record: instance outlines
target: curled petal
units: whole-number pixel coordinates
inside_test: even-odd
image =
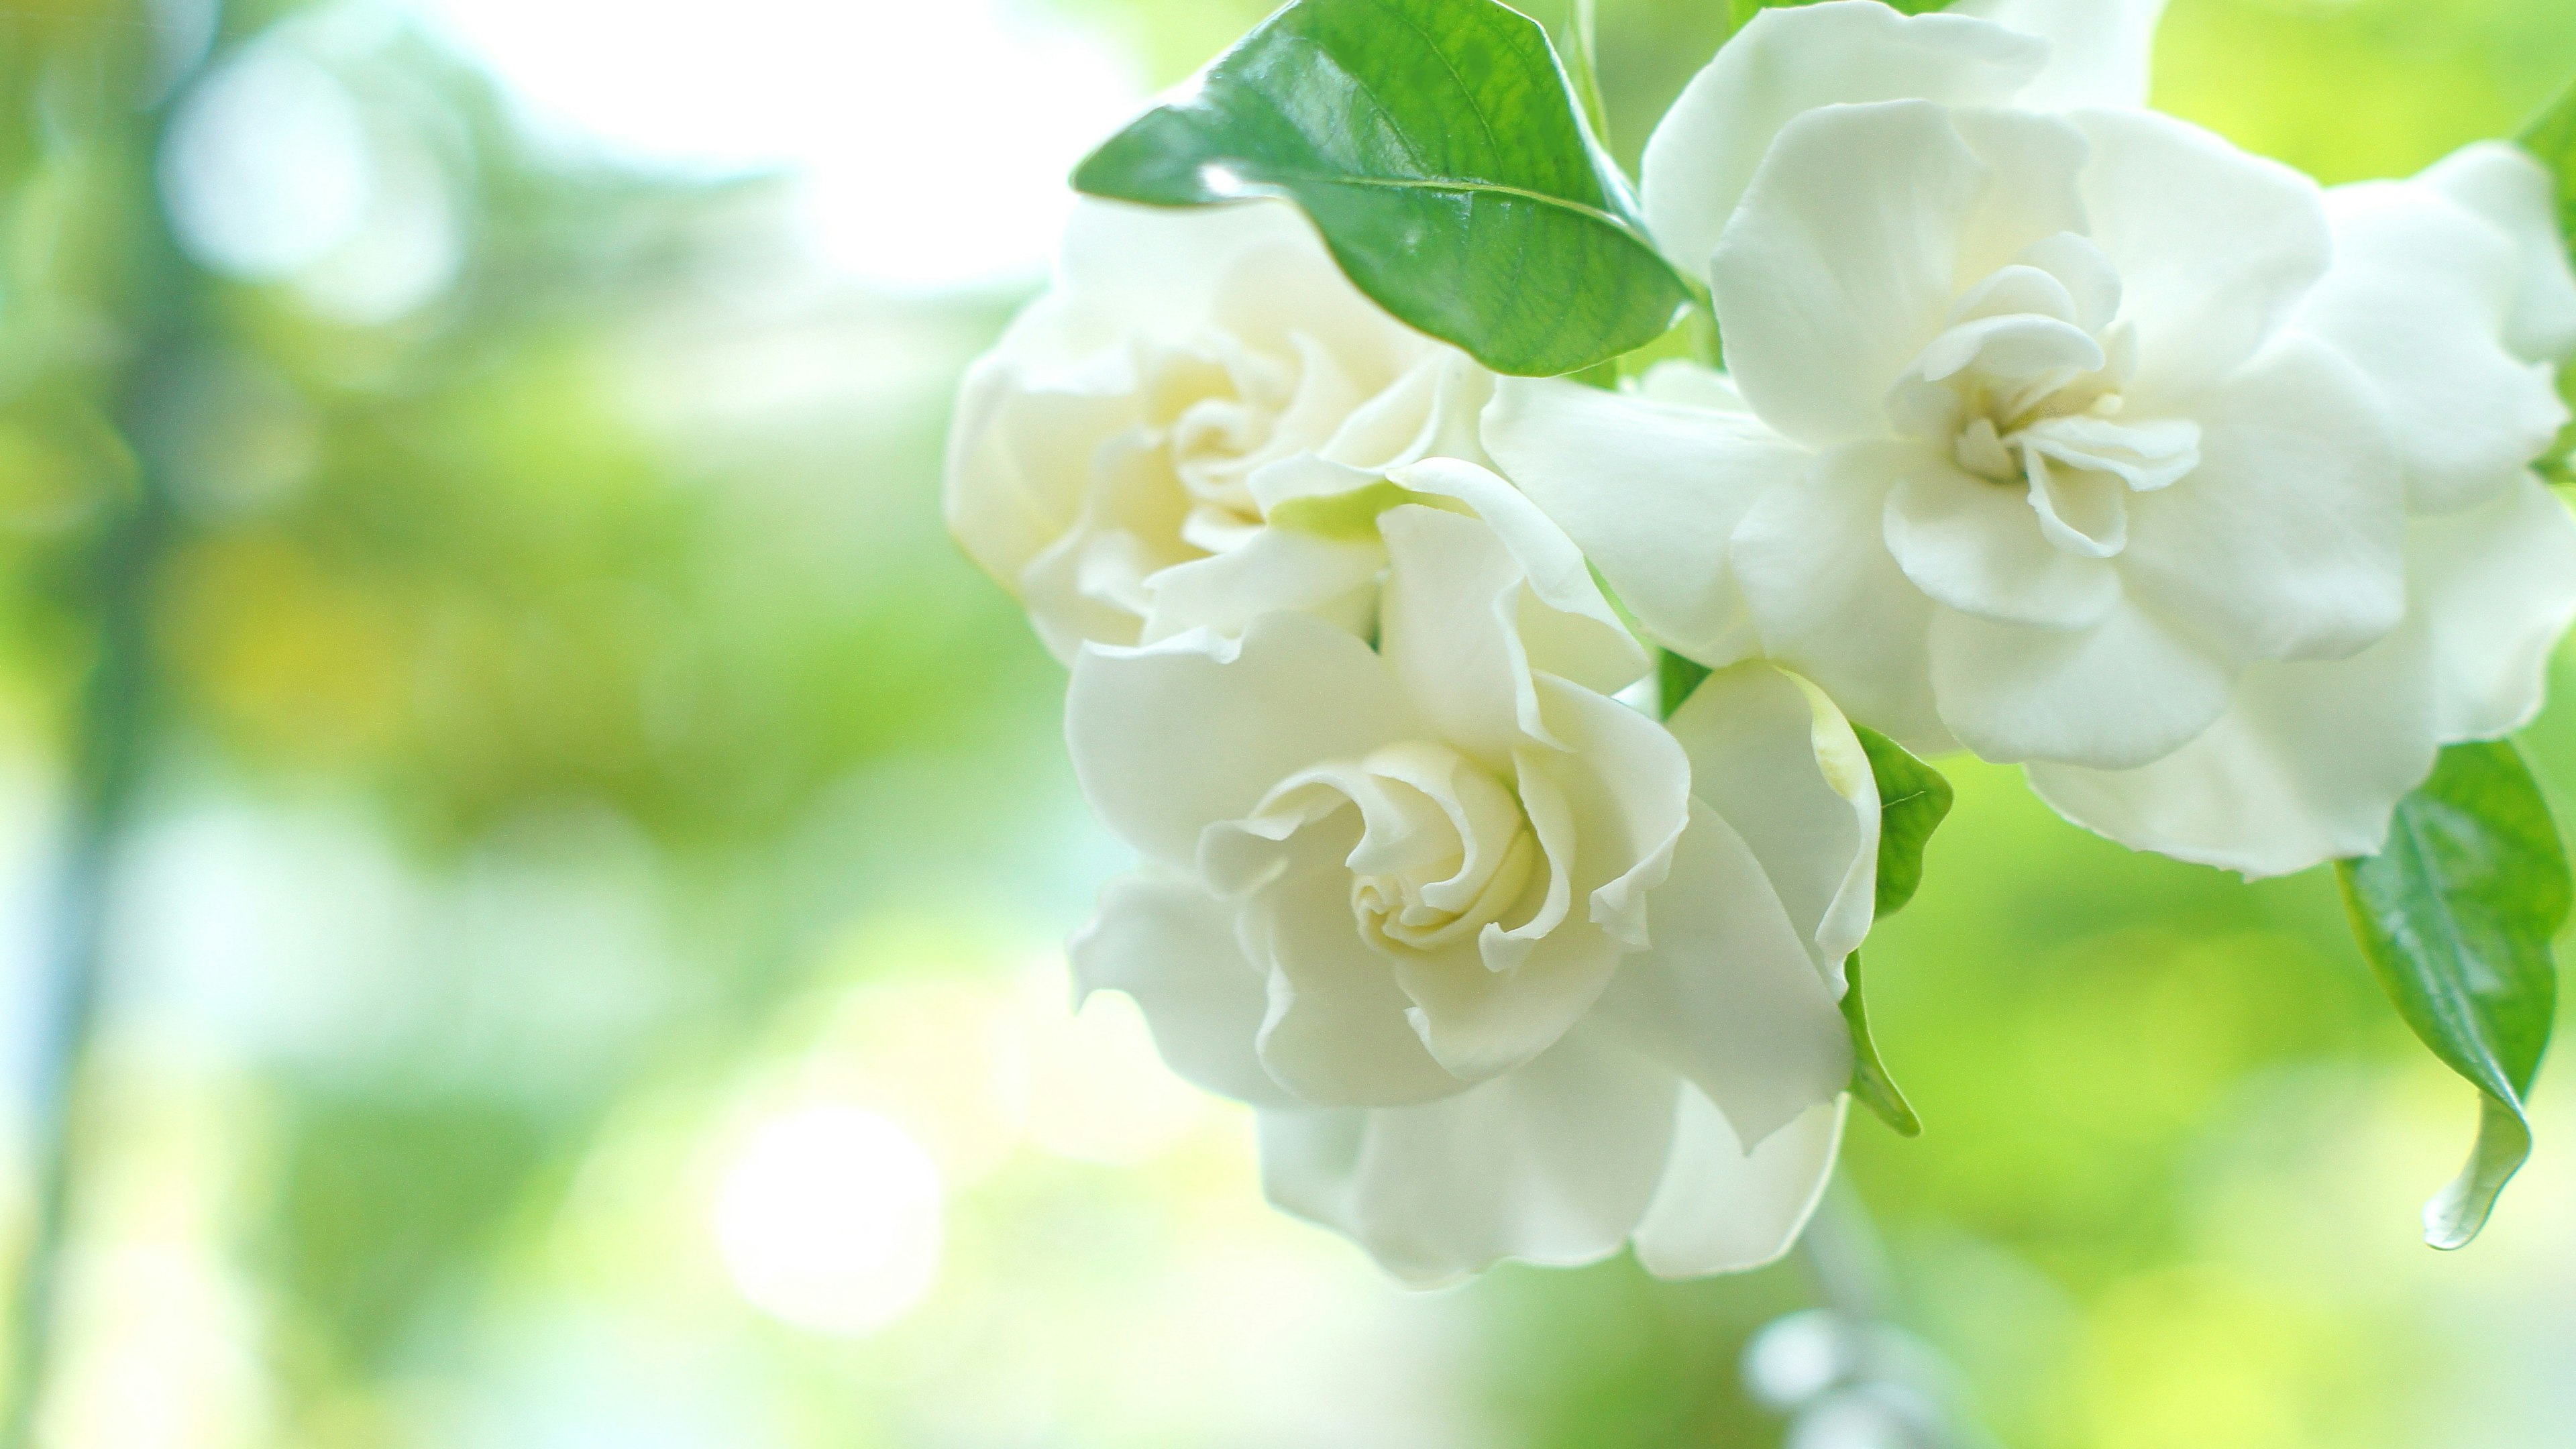
[[[1262,1185],[1274,1205],[1351,1237],[1392,1274],[1424,1287],[1457,1279],[1508,1257],[1555,1267],[1589,1263],[1616,1252],[1638,1225],[1666,1170],[1680,1089],[1673,1075],[1595,1034],[1579,1031],[1524,1068],[1442,1101],[1412,1107],[1370,1110],[1263,1110],[1259,1116]]]
[[[2531,361],[2508,345],[2529,263],[2512,235],[2428,184],[2371,182],[2327,193],[2337,248],[2335,265],[2300,310],[2299,326],[2332,344],[2368,378],[2404,465],[2409,505],[2418,512],[2446,512],[2482,503],[2519,481],[2525,467],[2551,444],[2567,417],[2550,365]]]
[[[1811,686],[1767,663],[1750,662],[1711,674],[1666,722],[1690,759],[1693,796],[1724,819],[1742,837],[1788,914],[1819,976],[1840,993],[1844,958],[1860,945],[1872,922],[1881,805],[1871,768],[1847,720]]]
[[[1657,900],[1657,945],[1627,958],[1599,1008],[1600,1021],[1650,1058],[1676,1071],[1719,1106],[1743,1141],[1757,1143],[1809,1108],[1832,1100],[1850,1079],[1852,1052],[1848,1030],[1802,936],[1743,838],[1712,807],[1696,803],[1666,888]]]
[[[1916,98],[1949,105],[1996,106],[2005,103],[2046,64],[2046,45],[1990,24],[1944,15],[1904,17],[1876,3],[1827,3],[1759,12],[1684,89],[1648,141],[1642,163],[1642,192],[1648,223],[1667,253],[1687,274],[1703,275],[1719,236],[1774,139],[1792,119],[1821,106]]]
[[[1294,614],[1270,614],[1255,620],[1238,644],[1198,631],[1136,650],[1087,646],[1074,665],[1066,706],[1066,730],[1075,771],[1087,801],[1113,833],[1151,859],[1182,869],[1194,868],[1201,834],[1208,826],[1249,816],[1277,782],[1320,760],[1361,756],[1382,744],[1420,733],[1413,714],[1379,657],[1362,641],[1322,620]]]
[[[2550,654],[2576,612],[2576,522],[2556,494],[2527,475],[2495,501],[2478,510],[2412,521],[2409,528],[2410,582],[2416,613],[2430,637],[2437,730],[2443,743],[2500,737],[2528,724],[2540,709]]]
[[[2422,173],[2418,179],[2489,222],[2511,240],[2523,262],[2506,334],[2507,345],[2524,360],[2561,363],[2576,351],[2576,278],[2558,218],[2556,179],[2525,150],[2501,141],[2482,141],[2466,146]]]
[[[2053,545],[2033,511],[2042,487],[2002,485],[1933,463],[1906,475],[1888,495],[1882,527],[1887,549],[1914,584],[1938,602],[1987,618],[2056,629],[2085,629],[2105,619],[2121,598],[2119,577],[2110,563]]]
[[[1647,631],[1668,647],[1713,666],[1729,663],[1759,648],[1727,561],[1727,539],[1761,491],[1798,477],[1812,457],[1745,411],[1611,392],[1564,382],[1511,379],[1501,384],[1485,423],[1487,443],[1511,479],[1583,549]],[[1691,368],[1658,371],[1665,392],[1721,383],[1716,374]]]
[[[1525,914],[1486,926],[1475,953],[1404,953],[1395,958],[1396,979],[1416,1007],[1416,1026],[1433,1055],[1455,1076],[1477,1081],[1514,1069],[1548,1048],[1595,1006],[1629,948],[1645,944],[1655,928],[1649,915],[1688,821],[1690,772],[1683,750],[1665,730],[1612,700],[1543,676],[1537,683],[1563,751],[1528,746],[1516,754],[1518,791],[1545,852],[1547,880],[1533,883]]]
[[[1144,1015],[1160,1055],[1175,1074],[1208,1091],[1260,1106],[1289,1106],[1297,1103],[1262,1067],[1253,1047],[1268,1008],[1262,972],[1245,959],[1236,941],[1234,909],[1194,880],[1149,870],[1115,877],[1103,889],[1097,914],[1070,942],[1069,957],[1079,995],[1105,989],[1129,993]]]
[[[1836,1159],[1848,1098],[1815,1105],[1747,1152],[1723,1115],[1704,1098],[1686,1088],[1676,1125],[1671,1161],[1633,1241],[1639,1261],[1655,1277],[1671,1279],[1744,1271],[1776,1261],[1793,1245],[1823,1196]]]
[[[1433,458],[1393,471],[1389,480],[1409,490],[1462,503],[1487,526],[1524,578],[1526,591],[1519,601],[1514,621],[1530,669],[1558,675],[1601,693],[1614,693],[1643,675],[1651,662],[1608,602],[1576,542],[1533,501],[1502,478],[1479,465],[1448,458]]]
[[[1242,952],[1267,974],[1267,1010],[1256,1039],[1258,1057],[1271,1076],[1303,1102],[1337,1106],[1377,1106],[1434,1100],[1462,1091],[1466,1084],[1442,1068],[1421,1043],[1408,1016],[1409,1001],[1397,988],[1385,958],[1362,938],[1352,911],[1350,875],[1331,854],[1332,836],[1323,832],[1312,857],[1243,903],[1238,919]],[[1338,843],[1350,842],[1347,826]]]
[[[1275,527],[1259,529],[1238,548],[1164,568],[1144,581],[1151,605],[1143,625],[1141,643],[1155,643],[1199,627],[1221,635],[1239,635],[1262,615],[1283,610],[1311,614],[1361,636],[1374,631],[1378,581],[1386,551],[1375,537],[1335,538]]]

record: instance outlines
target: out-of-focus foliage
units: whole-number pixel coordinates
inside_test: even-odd
[[[834,1445],[1667,1446],[1777,1442],[1735,1363],[1755,1327],[1817,1298],[1805,1265],[1675,1287],[1617,1263],[1578,1273],[1512,1269],[1438,1296],[1389,1290],[1344,1246],[1258,1205],[1243,1118],[1173,1085],[1115,999],[1068,1019],[1055,945],[1115,861],[1081,825],[1054,736],[1061,680],[1004,599],[941,536],[935,490],[949,388],[1027,288],[899,295],[830,273],[798,250],[782,182],[649,175],[562,140],[404,11],[368,0],[227,7],[43,0],[0,8],[0,887],[23,975],[96,634],[98,545],[149,481],[174,510],[152,597],[159,678],[146,808],[119,875],[110,1004],[81,1125],[83,1181],[46,1423],[59,1449],[600,1443],[763,1449]],[[2540,1147],[2474,1248],[2436,1256],[2393,1226],[2455,1163],[2463,1090],[2388,1013],[2322,874],[2260,885],[2124,851],[2056,822],[2009,771],[1942,760],[1959,800],[1924,855],[1932,885],[1870,945],[1870,1019],[1930,1129],[1911,1142],[1856,1116],[1848,1176],[1886,1234],[1892,1313],[1955,1365],[1979,1418],[2012,1449],[2443,1449],[2552,1443],[2575,1435],[2576,1075],[2544,1068],[2531,1101]],[[2162,104],[2333,181],[2411,171],[2466,140],[2512,132],[2576,67],[2576,12],[2551,0],[2173,0],[2159,59]],[[331,245],[297,258],[162,225],[156,131],[248,67],[289,115],[351,117],[359,202]],[[1714,0],[1602,0],[1599,43],[1613,143],[1627,160],[1729,22]],[[1111,36],[1154,86],[1176,81],[1262,18],[1261,0],[1025,0],[1027,14]],[[2576,774],[2576,737],[2556,710],[2526,742],[2545,793]],[[638,6],[621,24],[755,24],[721,7]]]

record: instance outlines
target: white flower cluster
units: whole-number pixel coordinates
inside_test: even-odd
[[[2554,378],[2576,345],[2576,297],[2545,171],[2510,146],[2475,145],[2412,180],[2331,189],[2142,105],[2157,0],[1970,0],[1919,18],[1864,0],[1762,11],[1690,85],[1647,147],[1642,200],[1659,246],[1710,290],[1727,370],[1666,362],[1623,391],[1495,376],[1378,311],[1285,202],[1170,211],[1085,202],[1055,285],[968,376],[950,449],[949,521],[972,557],[1016,592],[1072,675],[1067,734],[1087,798],[1142,859],[1073,945],[1080,985],[1131,992],[1175,1071],[1257,1108],[1266,1188],[1277,1204],[1348,1234],[1404,1278],[1436,1282],[1508,1257],[1573,1264],[1633,1246],[1657,1274],[1702,1274],[1767,1262],[1793,1239],[1832,1164],[1853,1055],[1836,998],[1872,914],[1880,804],[1849,716],[1916,749],[2018,763],[2060,814],[2131,846],[2262,875],[2374,851],[2442,744],[2509,733],[2537,710],[2546,655],[2576,610],[2576,525],[2530,469],[2567,421]],[[1651,669],[1641,638],[1717,671],[1662,723],[1621,700]]]

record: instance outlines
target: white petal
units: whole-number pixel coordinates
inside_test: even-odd
[[[2546,487],[2526,478],[2504,497],[2475,510],[2413,521],[2408,530],[2409,580],[2414,612],[2398,632],[2346,660],[2257,664],[2244,671],[2228,712],[2201,737],[2143,769],[2110,773],[2039,764],[2028,770],[2034,787],[2062,815],[2125,844],[2260,877],[2296,872],[2325,860],[2374,853],[2383,845],[2393,807],[2429,773],[2439,744],[2509,734],[2538,711],[2549,653],[2576,610],[2576,523]]]
[[[1527,747],[1516,754],[1517,790],[1542,838],[1568,908],[1561,916],[1544,911],[1522,928],[1489,925],[1478,943],[1481,958],[1423,954],[1396,960],[1396,980],[1418,1009],[1415,1020],[1424,1042],[1445,1068],[1462,1079],[1480,1080],[1518,1067],[1549,1047],[1595,1006],[1628,946],[1641,945],[1654,933],[1648,905],[1668,898],[1660,892],[1689,815],[1690,768],[1679,744],[1662,727],[1609,699],[1547,676],[1537,682],[1553,729],[1566,750]]]
[[[2132,603],[2125,603],[2099,625],[2082,631],[2043,630],[1989,621],[1948,609],[1937,611],[1930,630],[1931,676],[1944,720],[1962,743],[1985,759],[2004,763],[2049,760],[2109,769],[2132,768],[2169,753],[2210,726],[2227,705],[2233,671],[2195,642]]]
[[[1991,175],[1938,106],[1916,101],[1810,111],[1784,127],[1711,254],[1710,277],[1732,379],[1765,422],[1813,449],[1885,435],[1885,397],[1942,328],[1954,300],[1961,234]]]
[[[1783,128],[1711,255],[1710,277],[1732,378],[1764,421],[1813,448],[1885,435],[1887,395],[1950,320],[1962,278],[1983,276],[2032,242],[2081,223],[2073,186],[2084,151],[2083,137],[2054,118],[2004,113],[1957,113],[1917,100],[1809,111]]]
[[[1530,668],[1560,676],[1602,693],[1614,693],[1644,675],[1651,661],[1606,600],[1580,548],[1533,501],[1502,478],[1474,463],[1435,457],[1395,470],[1389,477],[1404,488],[1465,503],[1491,530],[1525,577],[1527,593],[1518,611],[1518,630]]]
[[[1541,729],[1517,619],[1525,575],[1491,528],[1478,519],[1420,505],[1403,505],[1380,515],[1379,526],[1391,560],[1381,602],[1379,651],[1436,737],[1500,772],[1520,740]]]
[[[2054,548],[2083,559],[2107,560],[2126,550],[2128,489],[2118,477],[2101,471],[2053,466],[2048,453],[2034,440],[2025,439],[2029,484],[2024,497],[2034,514],[2041,534]]]
[[[1728,376],[1690,360],[1669,358],[1651,364],[1635,382],[1636,393],[1651,402],[1750,416],[1752,411]]]
[[[2071,109],[2081,107],[2143,107],[2146,103],[2154,34],[2166,0],[1958,0],[1945,13],[1982,18],[2049,41],[2049,63],[2015,100],[2017,105],[2037,109]]]
[[[1365,1106],[1415,1103],[1453,1095],[1464,1086],[1426,1051],[1408,1017],[1409,1001],[1396,986],[1391,964],[1361,937],[1352,911],[1350,876],[1327,850],[1280,878],[1246,901],[1238,918],[1242,951],[1267,974],[1268,1009],[1256,1039],[1258,1058],[1273,1078],[1299,1099],[1320,1105]],[[1356,840],[1355,822],[1330,839],[1345,844]]]
[[[1479,462],[1485,459],[1478,437],[1478,416],[1492,396],[1496,377],[1456,350],[1444,347],[1428,351],[1401,379],[1351,414],[1321,451],[1326,457],[1378,471],[1432,456]]]
[[[1886,547],[1909,579],[1936,601],[1983,617],[2049,628],[2082,629],[2101,622],[2120,601],[2118,571],[2102,557],[2083,557],[2051,543],[2033,506],[2036,486],[2001,484],[1933,463],[1906,475],[1888,495],[1883,523]]]
[[[1859,946],[1872,921],[1881,806],[1869,763],[1846,719],[1813,688],[1767,663],[1750,662],[1711,674],[1666,722],[1689,757],[1693,795],[1716,810],[1743,837],[1806,944],[1817,973],[1840,993],[1844,957]]]
[[[1642,163],[1642,191],[1648,224],[1669,256],[1688,273],[1700,276],[1731,214],[1781,127],[1800,114],[1824,105],[1915,98],[1956,105],[2000,106],[2042,68],[2045,47],[1990,25],[1941,14],[1906,18],[1873,1],[1847,2],[1765,10],[1755,16],[1682,91],[1648,141]]]
[[[2191,407],[2201,430],[2199,467],[2172,486],[2129,498],[2128,545],[2120,564],[2130,591],[2236,658],[2328,658],[2351,654],[2393,629],[2404,612],[2403,507],[2398,470],[2366,385],[2341,357],[2313,339],[2290,335]]]
[[[2206,131],[2149,111],[2084,111],[2074,117],[2094,146],[2082,183],[2092,238],[2114,265],[2123,286],[2123,316],[2138,328],[2140,370],[2130,391],[2163,399],[2213,384],[2257,351],[2327,268],[2332,248],[2316,184],[2288,167],[2248,155]]]
[[[2481,141],[2462,148],[2420,175],[2418,179],[2488,220],[2513,241],[2523,261],[2506,342],[2525,360],[2563,362],[2576,348],[2576,278],[2559,222],[2556,183],[2550,172],[2522,149],[2500,141]]]
[[[2576,524],[2557,495],[2527,475],[2494,502],[2476,511],[2412,521],[2408,541],[2413,607],[2430,635],[2437,730],[2445,742],[2499,737],[2528,724],[2540,708],[2550,653],[2576,613]]]
[[[1831,1177],[1847,1106],[1845,1097],[1812,1108],[1746,1153],[1725,1118],[1699,1094],[1686,1089],[1676,1124],[1670,1165],[1633,1239],[1640,1264],[1656,1277],[1674,1279],[1751,1270],[1777,1260],[1789,1251],[1815,1209]]]
[[[1810,1107],[1833,1099],[1851,1078],[1852,1052],[1849,1031],[1799,932],[1743,838],[1709,805],[1696,802],[1666,885],[1654,900],[1655,946],[1626,958],[1597,1010],[1598,1019],[1639,1051],[1679,1073],[1717,1103],[1745,1139],[1758,1142]]]
[[[1082,198],[1067,223],[1056,268],[1055,305],[1062,315],[1043,329],[1046,336],[1006,337],[1002,350],[1037,363],[1062,363],[1140,332],[1175,340],[1198,333],[1234,288],[1229,285],[1246,254],[1261,254],[1276,286],[1287,271],[1318,279],[1332,275],[1330,260],[1303,214],[1289,203],[1269,201],[1218,207],[1178,209]]]
[[[1728,663],[1756,649],[1750,619],[1727,566],[1727,539],[1761,490],[1795,478],[1811,457],[1744,411],[1724,412],[1561,382],[1513,379],[1503,382],[1485,420],[1486,445],[1520,488],[1580,545],[1642,625],[1667,647],[1713,666]],[[1658,369],[1661,389],[1692,388],[1695,378],[1718,379],[1703,369]]]
[[[2420,512],[2446,512],[2485,501],[2520,479],[2524,468],[2553,442],[2568,414],[2557,393],[2553,367],[2528,361],[2505,344],[2527,263],[2511,235],[2429,186],[2411,183],[2376,183],[2338,188],[2326,196],[2337,248],[2335,265],[2299,312],[2298,326],[2326,340],[2356,364],[2372,384],[2405,468],[2410,506]]]
[[[962,383],[948,443],[943,504],[949,530],[969,557],[1031,609],[1033,624],[1051,652],[1067,663],[1085,640],[1116,644],[1135,643],[1144,603],[1143,579],[1194,552],[1179,545],[1179,529],[1187,504],[1159,450],[1151,447],[1134,397],[1120,393],[1037,386],[1012,359],[997,355],[978,360]]]
[[[1254,621],[1237,647],[1198,632],[1135,650],[1088,647],[1074,664],[1066,707],[1066,729],[1073,765],[1087,800],[1110,830],[1149,858],[1183,869],[1194,868],[1200,834],[1208,825],[1247,816],[1278,781],[1317,761],[1365,754],[1378,745],[1419,733],[1408,707],[1379,658],[1359,639],[1316,618],[1273,613]]]
[[[1868,444],[1827,454],[1806,478],[1765,492],[1738,528],[1729,556],[1757,623],[1766,653],[1820,684],[1848,713],[1923,753],[1955,748],[1933,705],[1926,640],[1934,604],[1901,572],[1882,541],[1885,501],[1896,477],[1924,461],[1921,449]]]
[[[1368,634],[1375,624],[1378,577],[1385,564],[1385,550],[1374,537],[1340,540],[1280,527],[1259,528],[1241,548],[1163,569],[1145,581],[1153,603],[1142,630],[1142,642],[1153,643],[1201,626],[1221,635],[1239,635],[1256,617],[1276,610],[1309,613],[1357,634]]]
[[[2384,840],[2394,805],[2432,769],[2436,743],[2422,630],[2410,627],[2345,661],[2259,662],[2241,675],[2228,710],[2201,735],[2160,760],[2132,770],[2104,771],[2042,763],[2027,769],[2032,786],[2062,816],[2130,847],[2238,871],[2252,878],[2292,873],[2334,858],[2374,853]]]
[[[1079,995],[1105,989],[1127,992],[1142,1010],[1163,1060],[1175,1073],[1203,1089],[1257,1105],[1285,1106],[1296,1102],[1263,1068],[1253,1047],[1267,1009],[1263,974],[1245,959],[1236,941],[1235,909],[1192,879],[1143,870],[1113,878],[1103,889],[1097,914],[1069,943],[1069,955]]]
[[[1409,1108],[1335,1111],[1263,1110],[1259,1115],[1262,1178],[1274,1205],[1351,1237],[1392,1274],[1420,1286],[1450,1281],[1509,1257],[1551,1266],[1582,1265],[1614,1254],[1638,1225],[1662,1175],[1672,1138],[1679,1084],[1670,1073],[1590,1034],[1577,1032],[1528,1066],[1444,1101]]]

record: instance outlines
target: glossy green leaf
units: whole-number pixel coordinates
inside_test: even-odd
[[[1868,1027],[1863,1000],[1860,952],[1846,957],[1845,967],[1847,986],[1839,1007],[1850,1031],[1854,1052],[1854,1073],[1848,1088],[1852,1096],[1903,1137],[1916,1137],[1923,1131],[1920,1119],[1888,1073],[1878,1055]]]
[[[2363,952],[2409,1027],[2433,1052],[2483,1094],[2477,1142],[2462,1172],[2424,1209],[2426,1239],[2437,1248],[2458,1248],[2477,1236],[2502,1188],[2527,1158],[2532,1140],[2522,1106],[2547,1043],[2555,1002],[2555,972],[2550,943],[2569,911],[2571,887],[2566,856],[2537,784],[2509,741],[2455,745],[2444,750],[2430,779],[2401,802],[2381,854],[2339,864],[2346,905]]]
[[[1303,207],[1351,281],[1396,316],[1504,373],[1552,376],[1592,366],[1667,332],[1691,293],[1649,241],[1631,191],[1579,118],[1566,75],[1539,24],[1491,0],[1295,0],[1212,63],[1190,94],[1148,112],[1084,160],[1072,180],[1086,194],[1179,207],[1281,195]]]
[[[1887,737],[1856,724],[1855,732],[1870,762],[1881,800],[1881,826],[1875,900],[1875,914],[1881,919],[1901,909],[1914,895],[1922,879],[1922,852],[1953,804],[1953,790],[1945,777]]]
[[[1854,731],[1868,757],[1881,803],[1881,826],[1876,877],[1875,914],[1880,920],[1900,910],[1913,897],[1921,881],[1923,849],[1953,804],[1953,789],[1941,774],[1883,735],[1855,724]],[[1856,1058],[1851,1094],[1901,1135],[1920,1135],[1921,1121],[1885,1069],[1870,1035],[1863,1000],[1860,956],[1856,951],[1845,960],[1846,988],[1840,1007],[1851,1033]]]

